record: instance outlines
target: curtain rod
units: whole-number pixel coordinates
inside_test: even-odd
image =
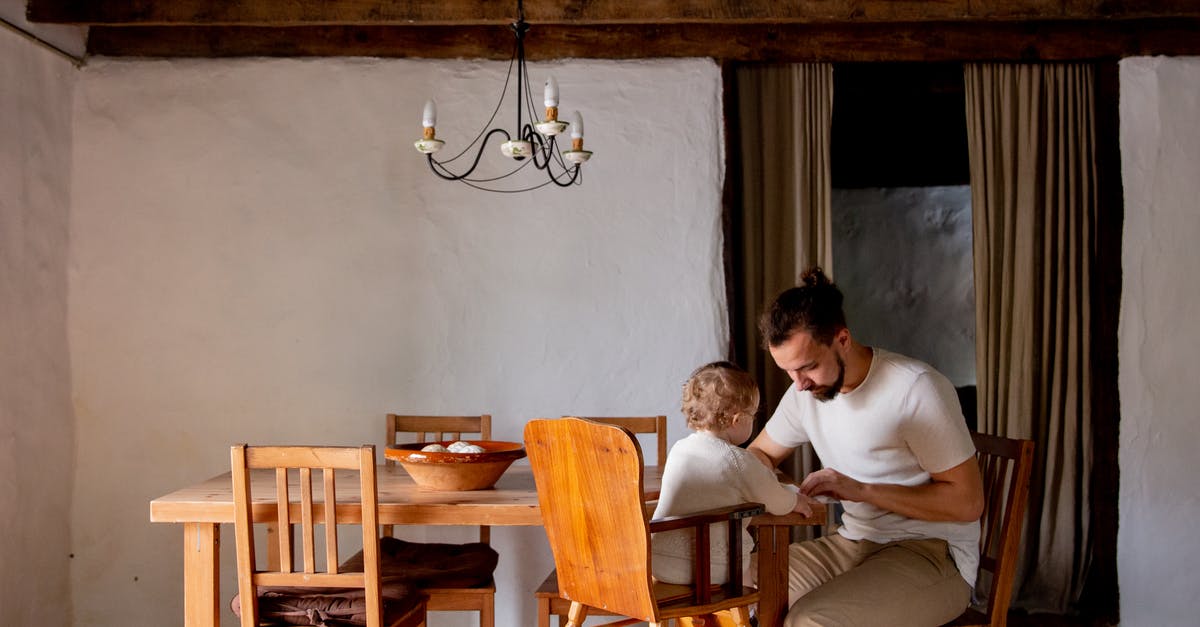
[[[76,56],[49,42],[0,16],[0,24],[32,41],[69,60],[78,68],[86,64],[85,58]]]

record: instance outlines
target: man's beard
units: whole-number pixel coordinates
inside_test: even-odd
[[[839,355],[835,355],[838,367],[838,374],[833,384],[826,386],[817,386],[810,389],[810,391],[817,400],[823,402],[827,402],[833,400],[839,393],[844,381],[845,369],[844,362]]]

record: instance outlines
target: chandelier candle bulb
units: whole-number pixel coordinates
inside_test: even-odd
[[[545,83],[544,93],[545,119],[546,122],[552,122],[557,120],[559,97],[558,85],[555,79],[551,76]]]
[[[574,111],[572,125],[571,138],[582,140],[584,136],[584,128],[582,114],[578,111]]]
[[[428,128],[432,128],[436,126],[437,113],[436,112],[436,102],[432,99],[428,99],[424,106],[422,118],[423,127]]]
[[[584,128],[582,114],[578,111],[574,111],[571,129],[572,145],[572,151],[583,151]]]
[[[557,81],[551,76],[545,83],[544,93],[545,119],[535,124],[535,128],[545,136],[550,137],[560,134],[567,129],[567,123],[557,120],[559,95]]]
[[[436,152],[444,146],[444,142],[435,138],[436,114],[436,105],[433,99],[429,99],[425,104],[422,115],[423,135],[422,139],[415,141],[414,145],[419,152],[426,154],[431,154]]]
[[[587,161],[593,153],[583,149],[584,141],[584,127],[582,115],[578,110],[573,112],[571,127],[572,149],[563,153],[563,158],[574,164],[579,165]]]

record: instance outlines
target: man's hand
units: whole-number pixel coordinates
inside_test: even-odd
[[[831,468],[823,468],[808,475],[800,484],[800,493],[809,497],[826,496],[839,500],[845,500],[858,502],[863,500],[863,483],[846,476]]]
[[[931,473],[929,482],[921,485],[909,486],[878,483],[866,483],[852,479],[831,468],[824,468],[805,477],[800,486],[801,493],[813,497],[824,495],[847,501],[868,503],[880,508],[919,520],[968,522],[978,520],[983,508],[983,487],[978,466],[973,455],[958,465],[943,472]]]

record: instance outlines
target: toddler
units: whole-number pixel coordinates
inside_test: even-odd
[[[750,438],[759,401],[757,385],[749,374],[729,361],[708,363],[695,370],[683,387],[682,411],[693,433],[673,445],[663,471],[661,493],[653,518],[685,515],[705,510],[750,502],[763,503],[768,513],[779,515],[794,511],[811,515],[809,500],[778,481],[771,470],[740,445]],[[692,584],[695,534],[691,529],[655,533],[652,542],[653,573],[656,579],[667,583]],[[729,571],[726,522],[710,527],[712,584],[728,582]],[[752,541],[746,529],[749,519],[742,520],[742,570],[748,565]]]

